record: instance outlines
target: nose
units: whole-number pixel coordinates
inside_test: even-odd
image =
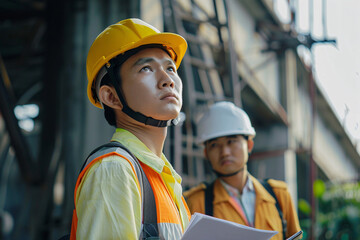
[[[175,83],[174,81],[169,75],[166,71],[162,70],[160,72],[159,80],[160,78],[158,85],[159,83],[159,88],[164,88],[168,87],[173,88],[175,87]]]
[[[230,155],[231,152],[230,147],[226,146],[228,145],[223,145],[220,150],[220,153],[222,157]]]

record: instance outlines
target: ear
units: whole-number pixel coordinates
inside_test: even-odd
[[[251,153],[253,149],[254,145],[254,143],[252,139],[250,139],[246,142],[248,142],[247,146],[248,144],[248,153]]]
[[[104,85],[100,87],[99,92],[99,98],[102,103],[114,109],[122,109],[122,105],[116,92],[114,88],[110,86],[106,85]]]
[[[204,155],[206,159],[208,159],[208,155],[206,149],[206,145],[204,148]]]

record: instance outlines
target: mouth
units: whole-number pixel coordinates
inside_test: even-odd
[[[229,159],[224,159],[220,161],[220,165],[224,166],[227,165],[232,164],[232,161]]]
[[[168,94],[164,94],[163,97],[162,95],[160,99],[163,100],[178,100],[178,96],[176,94],[172,93],[166,93]]]

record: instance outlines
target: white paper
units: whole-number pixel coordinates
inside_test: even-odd
[[[192,217],[188,227],[187,227],[181,240],[220,240],[218,239],[225,240],[242,240],[267,240],[279,232],[275,231],[261,230],[224,220],[198,213],[194,213]]]

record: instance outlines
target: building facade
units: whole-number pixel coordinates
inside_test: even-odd
[[[179,71],[184,84],[184,105],[182,111],[183,120],[178,126],[170,127],[165,146],[165,153],[183,179],[183,187],[188,188],[204,181],[211,181],[214,177],[203,155],[202,146],[195,144],[197,122],[205,108],[216,101],[229,100],[242,107],[248,114],[256,130],[255,147],[249,161],[249,171],[258,178],[273,178],[286,181],[295,202],[302,199],[308,202],[312,208],[316,209],[316,202],[312,193],[314,180],[319,179],[328,182],[359,180],[360,156],[331,107],[313,75],[311,67],[304,62],[298,50],[299,45],[311,49],[306,42],[300,41],[292,23],[281,23],[274,10],[274,0],[197,0],[150,0],[124,1],[77,0],[72,1],[48,1],[36,8],[32,5],[32,14],[25,15],[21,7],[13,9],[24,14],[22,21],[15,21],[11,15],[2,20],[1,29],[12,36],[24,30],[24,22],[30,22],[26,29],[38,39],[29,52],[3,47],[11,43],[3,40],[0,47],[7,76],[2,69],[2,82],[11,82],[15,92],[15,98],[8,98],[10,91],[7,85],[1,85],[2,106],[0,115],[1,159],[2,183],[6,190],[3,199],[3,221],[12,221],[12,225],[3,233],[4,239],[55,239],[69,230],[73,206],[73,191],[78,172],[87,154],[97,146],[110,140],[113,130],[103,119],[103,111],[94,108],[87,100],[85,64],[87,52],[93,40],[107,26],[127,17],[139,17],[162,30],[180,33],[188,41],[189,47]],[[26,131],[20,129],[11,111],[12,106],[35,104],[39,107],[39,117],[34,117],[34,130]],[[316,221],[316,216],[299,214],[301,218]],[[311,224],[302,227],[312,234]],[[25,64],[19,66],[19,60],[25,57]],[[9,8],[7,4],[0,3],[1,9]],[[11,30],[6,24],[14,24]]]

